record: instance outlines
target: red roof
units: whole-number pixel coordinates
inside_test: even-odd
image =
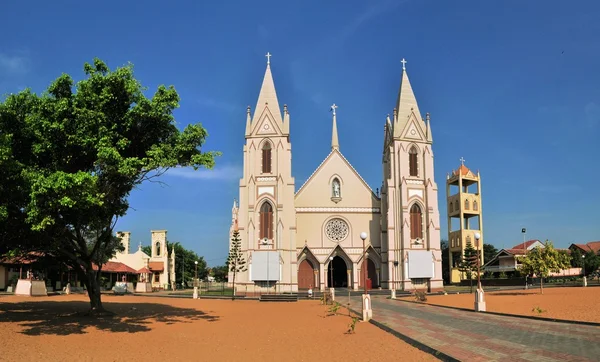
[[[113,262],[109,261],[101,267],[103,272],[114,273],[126,273],[137,274],[136,270],[135,270],[124,264],[120,262]],[[93,268],[94,270],[98,270],[98,266],[94,264],[93,263]]]
[[[596,253],[600,252],[600,241],[593,241],[585,244],[571,244],[576,246],[585,252],[594,251],[592,252]]]
[[[138,274],[151,273],[151,270],[145,267],[142,268],[137,271]]]
[[[35,262],[40,258],[44,256],[44,254],[40,252],[29,252],[28,254],[20,256],[0,258],[0,264],[28,265]]]
[[[162,262],[150,262],[149,265],[150,270],[153,271],[163,271],[164,269],[164,263]]]
[[[521,249],[521,250],[525,249],[529,247],[536,242],[539,242],[539,240],[535,239],[537,240],[529,240],[524,243],[521,243],[512,247],[511,249]]]

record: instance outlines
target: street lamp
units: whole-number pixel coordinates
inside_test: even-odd
[[[363,304],[362,302],[363,310],[363,321],[369,321],[372,317],[372,312],[370,295],[367,292],[367,285],[366,283],[367,279],[368,265],[367,260],[368,254],[366,251],[366,240],[369,235],[365,232],[361,232],[360,237],[363,242],[363,265],[361,270],[364,274],[363,282],[364,288],[364,293],[362,296]]]
[[[195,273],[194,286],[193,299],[198,299],[198,282],[197,273],[198,261],[194,261],[195,267]]]
[[[480,266],[481,262],[480,261],[481,257],[480,248],[480,240],[481,236],[479,233],[475,233],[474,236],[476,241],[477,247],[477,279],[478,283],[477,289],[475,295],[475,311],[486,311],[486,303],[484,297],[484,292],[481,285],[480,274]]]
[[[329,264],[330,284],[330,288],[332,288],[334,287],[333,282],[333,274],[332,276],[333,271],[332,262],[334,258],[335,257],[331,256],[329,258],[330,262]]]

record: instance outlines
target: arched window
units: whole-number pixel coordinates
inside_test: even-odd
[[[455,200],[455,210],[459,210],[459,205],[458,200]]]
[[[156,252],[156,256],[160,256],[161,254],[161,246],[159,242],[156,243],[156,249],[155,247]]]
[[[271,204],[268,202],[264,202],[260,209],[260,239],[265,239],[263,238],[272,239],[273,237],[273,210]]]
[[[415,146],[413,146],[409,151],[409,175],[412,176],[418,176],[418,152]]]
[[[449,204],[449,212],[452,213],[453,211],[453,204],[451,201]]]
[[[474,211],[478,211],[478,204],[476,200],[474,200],[473,203],[473,209]]]
[[[336,178],[335,178],[332,183],[332,197],[339,198],[341,197],[341,188],[340,181]]]
[[[262,149],[262,173],[271,173],[271,146],[269,142],[265,142],[265,143]]]
[[[422,231],[422,214],[421,209],[418,204],[413,204],[410,210],[410,221],[411,239],[415,239],[419,238],[420,240],[423,236]]]
[[[470,208],[470,204],[468,199],[465,199],[464,206],[465,210],[469,210]]]

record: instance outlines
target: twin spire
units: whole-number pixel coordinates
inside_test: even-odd
[[[289,134],[289,114],[286,106],[284,104],[284,112],[283,119],[281,113],[272,75],[270,65],[271,54],[268,51],[265,56],[267,59],[267,65],[255,110],[254,115],[251,116],[250,106],[247,110],[246,135],[249,135],[253,124],[260,120],[265,112],[269,112],[272,120],[281,125],[284,134]],[[402,75],[400,87],[394,112],[393,126],[394,132],[394,137],[401,137],[402,132],[408,123],[413,113],[417,121],[423,123],[427,136],[427,140],[431,142],[431,131],[429,123],[429,113],[425,121],[421,116],[417,102],[406,71],[406,60],[402,58]],[[339,149],[336,114],[337,105],[333,104],[329,110],[333,112],[332,129],[331,149]]]

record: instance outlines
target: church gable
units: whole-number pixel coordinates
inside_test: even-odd
[[[270,111],[268,107],[265,107],[262,113],[259,121],[255,123],[251,133],[251,135],[270,136],[281,135],[282,131],[279,126],[278,122],[275,122],[273,116]]]
[[[424,129],[421,124],[423,122],[416,119],[415,113],[412,113],[409,121],[406,125],[404,129],[401,134],[402,139],[410,140],[420,142],[426,141],[427,137]]]
[[[296,194],[295,201],[295,207],[377,207],[379,200],[375,194],[362,178],[338,150],[333,150],[329,155],[299,190]]]

